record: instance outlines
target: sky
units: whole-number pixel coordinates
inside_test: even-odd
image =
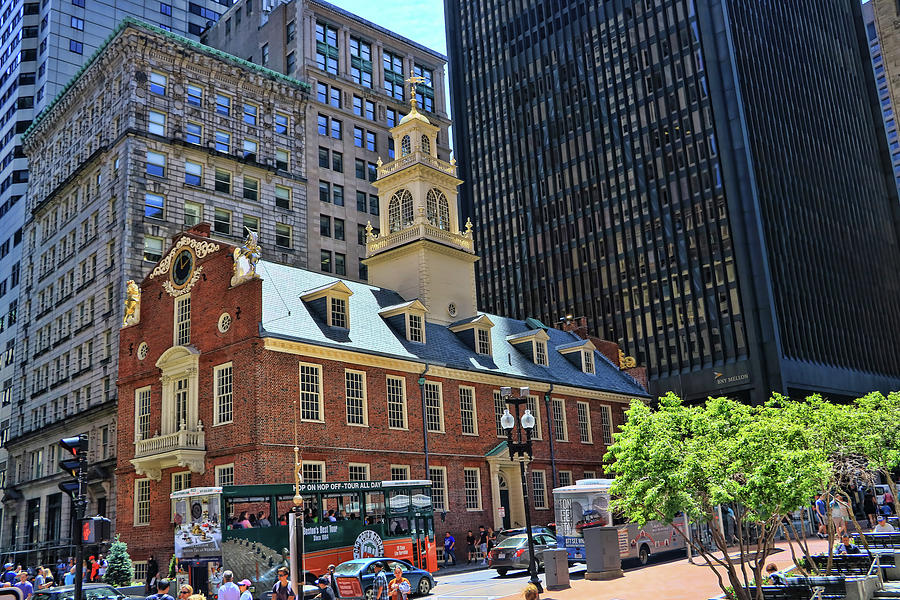
[[[446,55],[446,41],[444,24],[443,1],[436,0],[327,0],[333,4],[434,50]]]

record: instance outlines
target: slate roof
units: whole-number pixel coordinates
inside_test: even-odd
[[[596,375],[584,373],[554,349],[560,345],[581,341],[575,334],[551,328],[545,330],[550,337],[548,343],[549,367],[538,366],[506,340],[507,336],[525,333],[532,329],[524,321],[488,314],[494,325],[491,329],[492,356],[477,354],[444,325],[426,321],[426,344],[409,342],[378,315],[381,310],[407,302],[397,292],[347,280],[341,280],[353,293],[348,299],[349,329],[333,328],[299,298],[302,294],[334,282],[335,275],[318,273],[266,261],[259,261],[257,271],[262,278],[263,311],[260,332],[262,336],[314,344],[457,369],[512,377],[640,397],[649,397],[633,377],[622,371],[599,352],[595,352]]]
[[[556,351],[580,347],[584,345],[587,340],[578,339],[579,340],[555,346]]]

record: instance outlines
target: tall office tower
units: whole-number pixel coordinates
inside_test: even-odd
[[[130,16],[195,39],[230,6],[231,0],[152,0],[123,3],[110,0],[66,0],[47,2],[6,0],[0,4],[0,142],[0,353],[0,489],[4,484],[6,454],[1,445],[10,432],[2,423],[8,423],[13,413],[12,397],[14,364],[23,357],[15,356],[14,347],[18,329],[17,309],[22,301],[19,297],[22,251],[22,228],[26,219],[26,210],[22,199],[27,190],[29,177],[28,162],[22,150],[21,136],[36,115],[49,104],[125,17]],[[0,537],[0,548],[7,541]]]
[[[692,400],[719,393],[759,402],[774,390],[800,396],[816,390],[835,398],[900,386],[900,355],[896,351],[896,334],[900,329],[900,263],[898,203],[881,126],[858,0],[748,3],[731,0],[616,1],[446,0],[456,151],[463,173],[462,205],[477,227],[479,292],[493,312],[555,320],[569,313],[585,316],[602,337],[616,341],[649,370],[653,392],[673,390]]]
[[[116,382],[119,360],[136,361],[151,370],[155,365],[142,363],[151,345],[187,346],[181,326],[174,340],[148,338],[134,347],[118,348],[127,279],[141,287],[155,265],[176,235],[187,228],[211,222],[210,245],[190,248],[199,259],[218,241],[240,246],[246,228],[258,232],[263,257],[300,267],[305,265],[305,187],[303,152],[308,85],[136,21],[126,20],[60,97],[48,107],[25,134],[24,145],[33,173],[25,202],[30,216],[25,228],[14,410],[7,446],[9,461],[3,529],[3,551],[19,552],[22,564],[43,564],[71,554],[68,525],[69,505],[56,487],[65,476],[57,467],[56,440],[85,432],[90,439],[89,513],[115,517]],[[179,307],[175,323],[190,316],[189,280],[179,280],[174,267],[163,285]],[[176,453],[187,440],[177,436],[167,442],[161,439],[150,450]],[[176,401],[188,392],[171,381]],[[229,310],[239,320],[240,306]],[[194,269],[195,279],[207,276]]]
[[[875,9],[876,1],[872,0],[862,5],[861,9],[866,31],[866,35],[871,63],[874,73],[879,104],[889,149],[895,182],[900,190],[900,136],[898,138],[897,117],[894,110],[894,102],[888,80],[888,75],[885,63],[885,54],[895,55],[896,59],[900,60],[900,36],[887,38],[894,44],[883,44],[878,32],[875,16]],[[889,2],[890,6],[888,10],[893,11],[895,16],[899,16],[896,2]]]
[[[424,79],[416,88],[419,108],[438,127],[437,146],[439,159],[449,159],[449,125],[444,92],[445,56],[321,0],[293,0],[278,3],[266,0],[259,6],[252,0],[239,0],[203,38],[204,43],[310,83],[314,93],[308,106],[306,160],[309,167],[308,268],[365,281],[368,273],[361,261],[365,258],[365,227],[370,220],[375,227],[379,221],[377,191],[373,185],[380,160],[386,163],[394,159],[395,151],[388,131],[406,114],[409,104],[404,80],[414,73]]]

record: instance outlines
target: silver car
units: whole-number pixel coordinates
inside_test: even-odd
[[[509,570],[520,569],[528,569],[530,560],[527,535],[522,534],[509,537],[499,542],[490,552],[490,566],[495,569],[502,578]],[[557,547],[557,542],[555,537],[549,534],[533,534],[534,542],[534,547],[538,571],[543,567],[543,552],[547,549],[553,549]]]

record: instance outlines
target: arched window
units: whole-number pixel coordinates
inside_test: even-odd
[[[428,191],[426,200],[427,210],[427,216],[430,223],[438,228],[449,231],[450,227],[449,205],[446,196],[439,190],[433,188]]]
[[[421,140],[421,147],[423,152],[427,154],[430,154],[430,141],[427,135],[422,135]]]
[[[409,136],[405,135],[402,139],[401,144],[401,157],[409,155],[411,152],[411,141]]]
[[[389,203],[388,212],[390,233],[398,231],[412,224],[413,220],[413,201],[411,193],[407,189],[402,189],[393,194]]]

